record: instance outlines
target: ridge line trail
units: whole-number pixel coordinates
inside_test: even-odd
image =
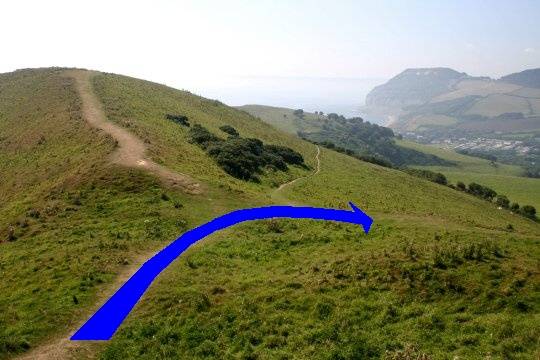
[[[118,146],[110,155],[110,162],[129,167],[145,169],[157,176],[166,184],[174,186],[180,186],[185,192],[193,194],[201,193],[201,186],[187,175],[174,172],[154,162],[145,155],[146,147],[142,140],[132,133],[121,127],[107,120],[100,101],[95,94],[92,87],[91,79],[94,73],[86,70],[69,70],[64,73],[75,80],[76,88],[82,102],[83,117],[92,127],[100,129],[111,136],[118,142]],[[70,337],[123,283],[135,273],[146,260],[156,253],[158,249],[135,255],[130,261],[130,265],[119,270],[114,280],[98,291],[93,304],[89,304],[81,311],[75,314],[72,320],[66,324],[66,327],[39,343],[29,351],[14,357],[21,360],[37,360],[84,358],[93,358],[98,346],[93,342],[71,342]]]
[[[141,139],[131,132],[108,120],[104,111],[101,103],[94,91],[91,80],[95,72],[84,70],[69,70],[64,73],[74,79],[76,88],[82,102],[82,111],[84,119],[93,127],[101,130],[108,134],[117,142],[118,146],[110,156],[111,162],[117,164],[128,167],[144,169],[160,178],[167,185],[181,187],[185,192],[193,194],[198,194],[202,192],[200,184],[196,183],[192,178],[187,175],[173,171],[163,166],[156,163],[147,156],[145,154],[147,147]]]
[[[282,184],[276,189],[271,193],[271,198],[274,199],[278,198],[278,193],[279,193],[285,188],[295,183],[300,180],[309,178],[316,175],[320,172],[321,168],[320,161],[320,147],[316,144],[317,150],[317,154],[316,152],[315,158],[317,162],[317,166],[315,171],[312,173],[295,179],[289,182]]]

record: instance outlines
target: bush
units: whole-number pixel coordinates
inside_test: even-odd
[[[189,133],[190,141],[196,144],[205,149],[211,144],[216,143],[224,141],[211,133],[205,128],[197,123],[190,129]]]
[[[189,127],[190,125],[189,121],[187,116],[181,115],[166,114],[166,118],[178,124]]]
[[[469,184],[469,192],[474,195],[489,201],[492,201],[493,199],[497,194],[494,190],[490,188],[473,182]]]
[[[510,210],[514,212],[518,212],[520,208],[519,204],[517,203],[512,203],[510,207]]]
[[[506,209],[509,208],[509,203],[510,205],[509,199],[504,195],[497,195],[496,200],[496,204],[501,207]]]
[[[265,145],[264,148],[266,152],[270,153],[282,158],[286,163],[291,164],[300,165],[304,163],[304,160],[301,154],[287,147],[278,145]]]
[[[304,114],[304,113],[303,109],[296,109],[298,110],[294,110],[293,113],[296,116],[300,118],[303,118]]]
[[[353,157],[360,160],[378,165],[383,167],[394,168],[391,162],[379,156],[368,154],[357,154],[352,150],[337,146],[333,143],[329,141],[324,141],[317,144],[326,148],[331,149],[336,151]]]
[[[463,182],[459,181],[458,181],[456,185],[457,189],[461,191],[466,191],[466,186]]]
[[[224,132],[234,137],[238,137],[239,135],[238,131],[233,127],[229,125],[224,125],[219,128],[219,129]]]
[[[525,205],[521,208],[520,213],[524,216],[533,219],[537,218],[536,217],[536,208],[530,205]]]
[[[263,167],[267,167],[277,170],[284,171],[288,170],[287,164],[303,165],[304,161],[302,155],[293,150],[284,146],[272,145],[264,145],[262,141],[252,138],[242,138],[238,136],[232,136],[225,140],[219,138],[200,125],[193,126],[190,132],[191,142],[195,143],[207,150],[207,152],[225,172],[234,177],[244,180],[249,180],[258,181],[257,174],[261,173]],[[230,129],[237,133],[235,129],[231,127],[227,127],[226,132],[231,133]]]
[[[445,176],[441,173],[439,173],[428,170],[412,169],[408,168],[404,170],[408,174],[422,178],[424,178],[430,181],[443,185],[447,185],[449,183],[448,182]]]
[[[388,161],[380,157],[372,155],[354,155],[354,157],[360,160],[371,163],[381,166],[389,168],[393,168],[393,165]]]

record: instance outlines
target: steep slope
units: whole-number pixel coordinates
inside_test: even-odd
[[[74,80],[60,69],[40,69],[1,75],[0,132],[0,171],[10,180],[1,183],[0,228],[6,236],[14,226],[16,239],[0,244],[0,359],[24,352],[42,353],[48,344],[67,337],[114,289],[115,279],[136,267],[150,253],[165,245],[185,230],[233,209],[272,203],[271,193],[281,184],[304,177],[281,190],[280,196],[294,203],[346,209],[348,200],[354,201],[376,219],[372,232],[364,237],[357,227],[325,222],[276,220],[243,224],[210,237],[193,247],[160,276],[112,341],[98,344],[80,344],[65,356],[113,359],[124,358],[157,358],[232,357],[377,358],[396,355],[405,348],[419,355],[472,357],[512,355],[531,358],[537,355],[539,286],[538,254],[539,225],[468,195],[438,185],[327,150],[281,132],[246,113],[194,95],[149,82],[112,74],[95,73],[92,78],[93,90],[108,120],[142,140],[147,147],[146,157],[171,171],[187,175],[205,188],[201,194],[191,194],[163,182],[150,171],[122,166],[109,160],[115,149],[114,139],[87,124]],[[232,125],[241,135],[292,148],[301,153],[311,168],[291,167],[287,172],[266,170],[259,183],[242,181],[229,176],[201,148],[189,142],[189,129],[166,118],[166,114],[179,114],[219,135],[221,125]],[[319,162],[321,171],[310,177]]]
[[[535,69],[530,69],[526,70],[516,73],[514,73],[504,76],[500,79],[501,81],[526,87],[533,88],[540,88],[540,68]]]

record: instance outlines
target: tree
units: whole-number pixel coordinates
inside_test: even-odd
[[[166,114],[166,118],[178,124],[189,127],[190,125],[189,121],[187,116],[182,115]]]
[[[463,182],[459,181],[458,181],[456,185],[457,189],[461,191],[466,191],[466,186]]]
[[[521,211],[520,211],[522,215],[529,218],[534,219],[536,218],[536,208],[530,205],[524,205],[521,209]]]
[[[506,209],[509,207],[509,203],[510,203],[508,198],[504,195],[497,195],[496,202],[497,205],[501,207]]]

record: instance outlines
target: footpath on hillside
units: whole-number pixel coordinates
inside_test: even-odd
[[[83,117],[92,127],[100,129],[109,135],[117,142],[118,146],[111,155],[111,162],[119,165],[136,168],[144,169],[160,178],[166,185],[179,187],[187,193],[196,194],[201,193],[201,186],[187,175],[176,172],[156,163],[149,158],[145,154],[147,148],[143,141],[135,135],[127,130],[109,121],[106,116],[101,103],[94,92],[91,79],[96,74],[92,71],[82,70],[67,70],[66,74],[74,79],[82,104]]]
[[[295,179],[289,182],[282,184],[276,189],[271,193],[271,197],[274,201],[278,202],[289,201],[286,197],[282,195],[283,190],[286,188],[303,179],[306,179],[316,175],[320,172],[321,168],[320,161],[320,148],[317,144],[317,152],[315,158],[317,163],[316,168],[314,172],[308,175],[301,177]]]

